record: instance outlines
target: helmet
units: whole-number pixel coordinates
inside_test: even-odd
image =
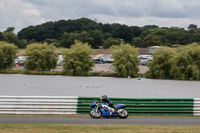
[[[102,97],[103,100],[106,100],[107,98],[106,94],[105,96],[104,94]]]

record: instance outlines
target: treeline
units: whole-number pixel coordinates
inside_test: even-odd
[[[197,43],[193,43],[188,45],[179,47],[175,49],[167,47],[161,47],[155,50],[153,54],[154,59],[146,64],[150,70],[145,73],[146,78],[161,79],[191,80],[200,80],[200,45]],[[86,43],[84,44],[76,40],[75,45],[74,45],[62,52],[64,59],[62,63],[63,65],[63,74],[71,76],[87,76],[94,66],[94,62],[91,56],[92,52],[92,48]],[[56,47],[52,45],[48,45],[47,43],[35,43],[28,45],[25,51],[27,57],[26,62],[27,70],[34,71],[49,71],[56,68],[58,58],[58,54],[55,53]],[[110,50],[114,61],[112,64],[113,69],[119,77],[134,77],[138,75],[139,69],[138,67],[140,62],[137,58],[139,54],[137,49],[129,44],[121,44],[118,46],[111,46]],[[15,56],[18,49],[15,45],[0,40],[0,74],[2,71],[11,70],[15,66],[14,61]]]
[[[149,66],[149,70],[146,74],[146,78],[161,79],[167,79],[186,80],[200,80],[200,45],[197,43],[193,43],[186,46],[179,47],[175,49],[171,49],[167,47],[165,47],[155,50],[155,52],[153,54],[154,59],[152,61],[147,63],[148,68]]]
[[[20,48],[25,48],[28,44],[32,43],[37,42],[52,44],[57,47],[64,47],[68,48],[72,45],[75,44],[75,40],[78,40],[84,43],[87,43],[93,47],[91,48],[108,48],[113,45],[118,45],[122,43],[128,43],[134,46],[142,48],[152,46],[170,46],[170,47],[178,45],[186,45],[195,42],[200,42],[200,28],[194,24],[190,24],[187,29],[176,27],[170,27],[172,28],[164,27],[160,27],[156,25],[147,25],[143,27],[133,26],[129,26],[116,23],[112,24],[106,24],[98,23],[90,19],[84,18],[73,20],[63,20],[52,22],[47,22],[43,24],[35,26],[30,26],[23,29],[16,35],[13,32],[15,27],[10,27],[5,31],[0,33],[0,40],[5,41],[16,44]]]

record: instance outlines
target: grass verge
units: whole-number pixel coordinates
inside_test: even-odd
[[[21,69],[22,70],[2,70],[1,69],[0,74],[22,74],[37,75],[63,75],[65,74],[61,71],[33,71]],[[117,73],[103,72],[88,72],[87,75],[82,75],[85,76],[93,76],[108,77],[118,77]],[[135,76],[137,77],[143,77],[144,74],[140,73]]]
[[[106,133],[110,132],[127,133],[137,132],[138,133],[199,133],[200,131],[200,126],[195,126],[197,125],[192,126],[182,125],[137,125],[75,125],[47,124],[4,124],[0,125],[0,133],[47,133],[78,133],[76,132],[86,133],[90,132],[95,133],[100,133],[104,132]]]
[[[12,115],[0,114],[0,117],[6,117],[4,116],[15,117],[90,117],[89,114],[82,114],[66,115]],[[182,115],[178,116],[179,115],[175,116],[168,116],[166,115],[162,116],[158,116],[154,115],[156,116],[146,115],[141,116],[143,115],[130,115],[127,117],[132,118],[198,118],[199,120],[200,116],[190,116],[184,115],[180,116]]]
[[[36,71],[22,70],[1,70],[0,73],[3,74],[22,74],[37,75],[63,75],[63,72],[57,71]]]

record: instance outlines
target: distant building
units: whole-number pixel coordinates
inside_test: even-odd
[[[105,54],[111,54],[111,51],[108,49],[93,49],[93,53],[94,55]],[[139,55],[147,55],[148,53],[148,48],[138,48]]]
[[[139,55],[148,55],[148,48],[138,48],[138,51]]]
[[[159,46],[151,46],[153,47],[148,47],[148,54],[151,54],[149,55],[153,54],[154,50],[162,48]]]

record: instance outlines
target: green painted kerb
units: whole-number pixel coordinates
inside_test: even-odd
[[[177,98],[109,98],[114,104],[118,104],[118,103],[127,105],[127,108],[126,108],[130,116],[131,115],[193,115],[193,107],[194,99],[192,98],[181,98],[183,99]],[[91,108],[92,107],[88,106],[94,102],[98,101],[100,97],[79,97],[78,100],[77,114],[89,114],[89,112]]]

